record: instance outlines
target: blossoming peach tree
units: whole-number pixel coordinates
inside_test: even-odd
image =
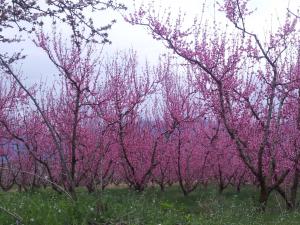
[[[125,18],[130,24],[146,26],[155,39],[162,41],[176,55],[185,60],[190,66],[194,72],[194,84],[197,91],[206,97],[205,102],[210,105],[214,115],[214,120],[221,120],[221,128],[225,130],[234,143],[237,152],[241,160],[255,178],[260,188],[259,202],[264,210],[271,192],[276,191],[280,193],[289,207],[295,207],[295,191],[290,199],[288,193],[283,190],[282,185],[288,181],[290,176],[295,176],[294,179],[298,179],[297,164],[298,154],[293,150],[293,156],[288,156],[291,149],[281,147],[286,144],[287,133],[283,131],[284,127],[295,126],[298,120],[287,119],[287,114],[291,115],[299,107],[298,103],[290,104],[289,99],[294,99],[298,88],[298,78],[299,70],[295,69],[299,67],[299,36],[298,17],[288,12],[284,24],[274,31],[269,31],[265,40],[260,39],[259,35],[249,30],[247,24],[247,18],[253,13],[248,6],[249,0],[225,0],[218,6],[237,31],[230,34],[215,24],[211,27],[195,19],[194,24],[186,28],[184,15],[178,15],[177,19],[172,19],[171,13],[163,13],[153,8],[141,7]]]

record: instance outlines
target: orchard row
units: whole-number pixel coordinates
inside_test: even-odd
[[[225,0],[220,9],[234,26],[231,34],[214,23],[210,26],[196,20],[189,29],[185,29],[184,15],[179,15],[175,21],[170,13],[163,14],[152,8],[141,7],[125,18],[128,23],[147,27],[155,39],[163,42],[176,55],[161,56],[156,66],[139,65],[137,54],[132,51],[117,54],[110,58],[99,57],[95,41],[90,42],[77,32],[71,20],[70,24],[74,32],[68,43],[55,30],[49,36],[42,29],[36,33],[34,42],[48,57],[61,76],[51,87],[42,85],[26,88],[22,82],[22,78],[13,65],[19,55],[8,60],[1,54],[1,73],[2,79],[0,95],[1,178],[0,185],[3,190],[8,190],[15,185],[26,190],[34,187],[49,186],[58,191],[66,191],[75,199],[77,186],[86,187],[90,192],[115,184],[125,184],[138,191],[142,191],[149,185],[157,185],[163,190],[168,185],[178,184],[185,196],[200,185],[217,184],[221,193],[230,184],[239,190],[245,183],[260,187],[259,201],[264,211],[271,192],[278,192],[289,208],[295,208],[300,174],[300,61],[298,16],[289,10],[285,22],[275,31],[271,30],[262,41],[254,31],[248,31],[245,20],[253,12],[247,7],[248,0]]]

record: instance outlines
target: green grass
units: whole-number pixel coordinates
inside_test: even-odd
[[[164,194],[155,188],[150,188],[142,193],[138,193],[125,189],[110,189],[103,192],[101,196],[97,193],[89,194],[83,190],[78,190],[78,201],[75,203],[70,201],[66,196],[58,194],[49,190],[40,190],[33,192],[20,193],[16,192],[0,192],[0,205],[5,208],[20,215],[23,219],[23,223],[27,225],[95,225],[101,224],[110,225],[120,224],[133,225],[185,225],[189,224],[194,225],[201,224],[208,225],[212,224],[221,225],[225,225],[239,224],[243,225],[250,224],[264,225],[285,224],[300,224],[300,211],[288,212],[284,210],[284,205],[274,194],[268,204],[268,210],[264,213],[258,212],[256,205],[257,192],[252,188],[246,188],[242,189],[241,193],[237,193],[232,189],[228,189],[221,195],[217,194],[216,188],[211,187],[207,189],[199,188],[188,197],[184,197],[177,187],[168,188]],[[18,224],[12,217],[0,211],[0,225]]]

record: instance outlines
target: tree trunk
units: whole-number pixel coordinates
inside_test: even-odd
[[[266,186],[263,184],[262,186],[261,184],[260,191],[259,199],[260,209],[264,212],[266,209],[267,203],[269,196],[269,192]]]
[[[294,176],[293,180],[293,184],[291,188],[291,194],[290,198],[291,208],[294,209],[296,208],[297,204],[296,199],[297,201],[297,194],[299,179],[299,171],[296,167]]]

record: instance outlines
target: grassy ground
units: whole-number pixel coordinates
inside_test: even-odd
[[[226,190],[222,195],[218,195],[214,188],[203,189],[200,188],[187,197],[182,196],[177,187],[168,188],[165,193],[161,193],[158,189],[150,188],[143,193],[136,193],[127,189],[110,189],[103,192],[101,196],[99,194],[89,194],[82,190],[78,190],[78,202],[72,203],[67,197],[48,190],[41,190],[34,192],[23,193],[13,192],[5,193],[0,191],[0,206],[18,214],[23,218],[23,223],[27,225],[95,225],[103,224],[108,225],[174,225],[182,225],[189,224],[193,225],[202,224],[207,225],[214,224],[218,225],[233,224],[239,224],[243,225],[250,224],[264,225],[271,224],[290,224],[300,224],[300,211],[296,212],[286,212],[282,203],[274,195],[269,203],[267,212],[263,214],[257,211],[256,204],[257,193],[252,188],[244,188],[239,194],[231,189]],[[17,224],[21,224],[10,216],[0,211],[0,225]]]

